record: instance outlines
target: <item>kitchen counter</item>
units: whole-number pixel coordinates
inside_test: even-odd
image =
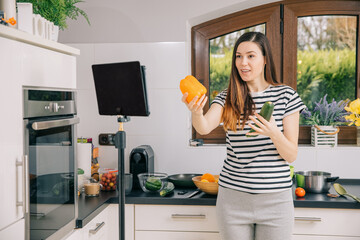
[[[126,196],[125,203],[128,204],[149,204],[172,205],[216,205],[216,196],[207,194],[201,192],[190,198],[187,197],[197,189],[175,189],[173,193],[165,197],[160,197],[158,193],[146,193],[139,189],[136,189]],[[101,192],[100,197],[86,197],[82,194],[79,198],[78,211],[79,209],[78,218],[76,222],[77,228],[81,228],[89,222],[109,204],[114,203],[118,203],[117,192],[113,191],[114,192]],[[297,208],[326,208],[349,209],[360,209],[360,204],[351,198],[341,196],[336,198],[328,197],[326,193],[321,194],[307,193],[304,198],[299,198],[293,195],[294,201],[294,206]],[[340,179],[335,182],[342,184],[347,191],[347,192],[360,197],[360,179]],[[329,192],[335,194],[336,193],[332,186]],[[187,192],[184,194],[180,193]]]

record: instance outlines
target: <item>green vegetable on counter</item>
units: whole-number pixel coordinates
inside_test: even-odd
[[[165,196],[173,192],[175,188],[174,184],[171,182],[167,182],[163,190],[160,191],[160,196],[164,197]]]
[[[162,186],[162,182],[159,178],[155,177],[148,177],[145,184],[145,188],[151,191],[156,191],[160,190]]]

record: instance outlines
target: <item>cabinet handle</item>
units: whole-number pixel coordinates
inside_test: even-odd
[[[314,222],[321,222],[322,220],[321,218],[315,217],[295,217],[295,219],[294,217],[295,221],[299,221]]]
[[[174,218],[185,218],[200,219],[205,219],[206,217],[206,215],[204,214],[172,214],[171,217]]]
[[[16,169],[16,177],[17,181],[16,188],[16,194],[17,198],[16,202],[16,206],[20,206],[23,207],[23,212],[24,214],[27,213],[27,198],[28,200],[27,192],[27,188],[28,166],[28,157],[29,156],[25,155],[22,157],[22,161],[16,161],[16,167],[22,167],[22,197],[22,201],[17,200],[19,199],[18,189],[19,190],[18,172]]]
[[[89,233],[94,234],[96,234],[105,224],[105,222],[100,222],[102,223],[98,223],[97,222],[96,227],[97,228],[89,230]]]

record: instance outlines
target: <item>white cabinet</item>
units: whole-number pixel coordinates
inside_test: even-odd
[[[23,168],[20,163],[17,167],[17,162],[23,161],[23,135],[22,112],[22,101],[21,82],[19,77],[21,73],[18,68],[20,64],[20,59],[19,55],[15,54],[17,46],[15,41],[0,37],[0,79],[1,83],[0,92],[0,109],[1,113],[0,136],[0,150],[1,154],[0,161],[0,174],[1,178],[0,191],[2,195],[0,207],[1,216],[0,221],[0,236],[3,230],[24,217],[23,200]],[[25,233],[19,229],[19,237]]]
[[[170,240],[180,239],[199,240],[203,239],[220,240],[216,219],[215,206],[192,206],[170,205],[135,205],[135,239],[138,240],[157,239],[161,240],[165,239]]]
[[[8,234],[12,231],[13,227],[20,224],[24,225],[25,207],[24,208],[25,196],[25,184],[23,184],[25,173],[23,151],[24,153],[23,98],[23,87],[64,88],[76,88],[76,58],[72,53],[66,54],[43,48],[47,44],[54,45],[54,49],[61,49],[64,45],[47,41],[43,41],[42,47],[36,44],[37,38],[8,27],[0,26],[0,80],[1,84],[0,91],[0,110],[1,114],[0,129],[0,151],[1,155],[0,160],[0,174],[1,178],[0,191],[3,195],[1,199],[0,210],[1,215],[0,222],[0,239],[24,239],[25,228],[23,227],[11,233],[17,234],[11,238],[2,238],[3,234]]]
[[[17,221],[6,228],[0,231],[0,239],[13,239],[20,240],[25,239],[25,222],[24,218],[22,219]],[[4,218],[4,215],[3,216]]]
[[[359,240],[360,238],[358,237],[339,236],[325,236],[307,235],[293,235],[292,240]]]
[[[100,213],[87,224],[83,228],[74,230],[72,234],[64,239],[69,240],[89,240],[96,239],[107,240],[119,239],[119,235],[118,204],[110,204]],[[125,240],[134,240],[134,205],[130,204],[125,204]]]
[[[185,240],[183,239],[190,240],[220,240],[220,237],[218,233],[197,232],[173,232],[153,231],[136,231],[135,238],[137,240],[147,240],[151,239],[162,240]]]
[[[293,234],[293,240],[299,240],[297,239],[306,240],[337,240],[344,239],[353,240],[357,239],[360,240],[360,229],[359,225],[360,221],[360,210],[356,209],[343,209],[321,208],[295,208],[295,222]]]
[[[134,204],[126,204],[125,207],[125,239],[128,240],[134,240]],[[119,239],[119,223],[118,204],[110,204],[109,209],[109,218],[111,234],[109,240],[115,239]]]

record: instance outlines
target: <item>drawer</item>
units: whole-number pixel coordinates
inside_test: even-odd
[[[322,235],[343,236],[347,236],[360,237],[360,229],[359,225],[360,221],[360,210],[350,209],[335,209],[305,208],[295,208],[295,217],[294,234],[311,234]]]
[[[220,236],[218,233],[196,232],[167,232],[147,231],[136,231],[135,234],[135,239],[138,240],[147,240],[151,239],[162,240],[185,240],[183,239],[190,240],[220,240]]]
[[[326,236],[308,235],[293,235],[292,238],[292,240],[359,240],[360,238],[360,237],[355,237],[337,236]]]
[[[195,231],[218,232],[218,227],[217,227],[215,206],[191,206],[169,205],[135,205],[135,230],[148,230],[183,231]]]
[[[109,226],[108,227],[109,223],[107,216],[108,216],[107,211],[107,209],[105,209],[101,212],[87,224],[85,226],[82,230],[84,235],[84,239],[90,240],[94,239],[107,239],[107,237]]]

